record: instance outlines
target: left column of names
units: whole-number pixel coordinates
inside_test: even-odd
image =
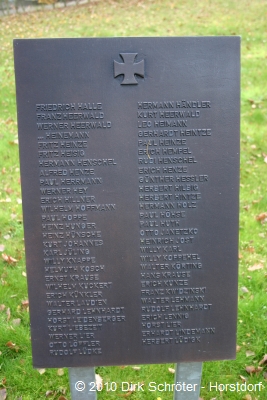
[[[110,305],[108,299],[113,283],[105,279],[106,272],[111,266],[101,264],[100,252],[105,245],[102,232],[97,221],[105,217],[106,212],[116,212],[116,204],[111,202],[107,204],[100,204],[98,197],[98,187],[106,185],[100,171],[104,168],[111,174],[117,164],[115,158],[101,158],[101,154],[93,154],[90,150],[90,141],[94,140],[99,132],[108,134],[112,124],[105,116],[102,102],[70,103],[56,104],[36,104],[36,118],[39,178],[40,187],[41,229],[43,251],[44,285],[46,298],[48,346],[47,350],[51,357],[81,355],[102,355],[101,341],[98,336],[106,323],[113,322],[121,322],[125,321],[124,307]]]

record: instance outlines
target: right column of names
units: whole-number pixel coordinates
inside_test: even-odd
[[[140,252],[141,308],[141,332],[143,345],[164,345],[188,343],[200,343],[203,335],[215,335],[215,327],[200,327],[194,324],[192,316],[199,312],[209,312],[212,306],[206,299],[209,290],[204,286],[197,286],[191,283],[194,274],[199,274],[206,267],[202,264],[201,255],[194,251],[194,242],[200,233],[198,226],[189,223],[187,217],[197,209],[202,198],[201,190],[210,179],[204,171],[199,171],[198,161],[190,144],[193,138],[209,140],[212,135],[212,129],[205,123],[212,103],[206,100],[183,100],[179,101],[151,101],[137,103],[138,152],[139,202]]]

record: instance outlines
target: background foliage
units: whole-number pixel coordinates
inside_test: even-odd
[[[23,237],[18,151],[14,77],[13,68],[12,38],[68,37],[152,36],[242,35],[241,149],[240,219],[240,264],[238,338],[237,359],[233,361],[210,362],[204,364],[201,396],[204,400],[219,399],[237,399],[254,400],[267,399],[266,367],[267,341],[266,337],[267,305],[266,297],[267,283],[267,198],[266,194],[267,182],[267,68],[266,31],[267,3],[263,0],[233,0],[200,0],[196,2],[192,0],[171,1],[167,0],[112,0],[91,1],[84,5],[0,17],[0,220],[0,328],[0,398],[30,400],[50,398],[63,400],[70,399],[67,370],[34,370],[31,365],[29,322]],[[147,365],[135,367],[130,366],[120,367],[98,368],[97,372],[105,382],[143,382],[156,381],[173,383],[172,365]],[[126,393],[107,391],[99,392],[99,399],[113,399],[123,396],[132,399],[172,399],[172,392],[148,392],[141,393],[136,391]],[[242,383],[253,384],[261,382],[266,386],[262,391],[227,392],[211,390],[209,384],[222,383]]]

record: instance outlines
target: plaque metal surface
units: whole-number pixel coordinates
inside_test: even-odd
[[[30,309],[33,362],[35,367],[74,367],[215,360],[235,358],[236,344],[238,231],[239,145],[240,41],[238,37],[53,39],[14,40],[19,140],[27,270]]]

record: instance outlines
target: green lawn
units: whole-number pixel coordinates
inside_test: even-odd
[[[263,0],[224,0],[201,0],[197,2],[190,0],[146,0],[101,0],[90,1],[86,5],[4,17],[0,18],[0,169],[0,252],[0,400],[5,398],[5,390],[8,400],[70,399],[67,370],[56,370],[36,371],[32,367],[24,251],[20,187],[12,42],[13,38],[145,36],[241,35],[242,41],[241,141],[240,227],[240,270],[239,293],[238,342],[237,360],[232,361],[208,362],[204,364],[201,396],[204,400],[221,399],[267,400],[267,367],[265,363],[260,363],[267,351],[267,195],[267,3]],[[105,383],[116,382],[119,388],[122,382],[173,382],[174,376],[169,370],[174,365],[144,365],[137,369],[131,366],[96,368]],[[126,395],[131,399],[164,400],[172,399],[172,392],[150,391],[127,393],[120,390],[106,391],[107,384],[97,397],[101,399],[116,399]],[[254,386],[255,390],[233,391],[215,391],[216,382],[222,384],[241,384],[254,385],[262,382],[266,387]]]

